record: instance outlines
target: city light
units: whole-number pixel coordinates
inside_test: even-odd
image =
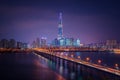
[[[68,54],[65,55],[68,56]]]
[[[78,59],[80,59],[80,56],[78,56]]]
[[[18,79],[24,80],[28,79],[35,80],[120,80],[120,22],[120,1],[114,0],[98,0],[94,1],[88,0],[52,0],[31,0],[27,1],[23,0],[1,0],[0,3],[0,58],[0,80],[13,80],[11,79],[20,80]]]
[[[72,59],[74,56],[75,55],[71,55]]]
[[[88,57],[87,56],[86,61],[89,61],[91,59]]]
[[[115,67],[118,67],[118,64],[115,64]]]
[[[102,61],[100,60],[98,60],[99,65]]]

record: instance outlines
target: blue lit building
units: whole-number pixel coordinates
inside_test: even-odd
[[[63,37],[63,31],[62,18],[62,13],[59,14],[59,18],[58,29],[58,39],[62,39]]]
[[[65,43],[67,47],[73,46],[74,38],[65,38]]]
[[[80,47],[80,39],[75,39],[74,42],[74,46],[76,47]]]
[[[46,37],[42,37],[41,40],[40,44],[41,46],[42,47],[46,47],[47,45],[47,38]]]
[[[54,46],[58,47],[59,45],[59,41],[56,37],[52,42],[52,46]]]
[[[66,46],[65,42],[65,38],[61,38],[60,40],[59,38],[59,46]]]
[[[62,13],[60,13],[59,16],[58,30],[58,37],[52,41],[52,46],[61,47],[73,47],[71,46],[79,47],[80,45],[80,40],[79,39],[69,38],[63,37],[63,30],[62,17]]]

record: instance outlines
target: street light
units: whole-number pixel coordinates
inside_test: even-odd
[[[116,62],[115,67],[117,69],[119,69],[119,66]]]
[[[118,64],[115,64],[115,67],[118,67]]]
[[[73,55],[70,56],[73,58]]]
[[[102,61],[100,60],[98,60],[99,65]]]
[[[63,54],[63,52],[61,52],[61,57]]]
[[[78,59],[80,59],[80,56],[78,56]]]
[[[68,56],[68,54],[65,55]]]
[[[88,57],[87,56],[86,61],[89,61],[91,59]]]

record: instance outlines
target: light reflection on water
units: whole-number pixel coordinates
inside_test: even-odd
[[[66,80],[60,75],[59,75],[55,72],[49,68],[48,64],[49,60],[43,57],[37,55],[37,57],[35,54],[31,53],[28,54],[24,53],[17,53],[19,54],[11,53],[7,53],[5,54],[1,54],[0,57],[0,80]]]
[[[42,63],[48,65],[50,69],[51,69],[55,72],[56,72],[61,75],[65,78],[67,79],[65,80],[120,80],[120,77],[107,73],[94,69],[86,67],[87,66],[80,65],[67,61],[65,61],[65,60],[53,57],[49,58],[51,57],[45,57],[47,58],[42,58],[41,61],[43,60],[46,62]],[[77,56],[79,54],[78,52]]]

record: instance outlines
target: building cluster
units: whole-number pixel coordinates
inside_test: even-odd
[[[45,47],[47,46],[47,38],[45,37],[40,38],[42,39],[36,38],[37,39],[33,41],[31,45],[33,49],[34,48]]]
[[[97,48],[110,49],[120,49],[120,43],[116,40],[106,40],[106,41],[98,43],[93,43],[84,45],[84,47]]]
[[[0,42],[0,48],[28,48],[28,44],[27,43],[19,42],[13,39],[8,40],[6,39],[1,39]]]
[[[48,45],[46,40],[48,39],[45,37],[40,38],[42,39],[37,38],[36,40],[32,42],[32,48],[41,47],[49,47],[47,46],[56,47],[74,47],[72,46],[77,47],[81,46],[80,45],[80,39],[68,38],[64,37],[63,34],[63,30],[62,17],[62,13],[60,13],[59,16],[58,29],[58,34],[57,38],[54,39],[51,44]]]
[[[75,47],[79,47],[80,45],[80,40],[78,39],[71,38],[67,38],[63,36],[63,30],[62,17],[62,13],[60,13],[59,16],[58,29],[58,37],[53,40],[52,42],[52,46],[59,47],[70,47],[74,46]]]
[[[42,39],[37,38],[34,42],[33,40],[32,47],[34,48],[38,47],[36,48],[41,47],[49,47],[47,46],[56,47],[81,47],[94,48],[98,48],[102,49],[100,48],[105,49],[120,49],[120,43],[119,43],[115,40],[107,40],[103,42],[97,43],[86,44],[82,44],[80,43],[80,39],[77,39],[65,37],[63,35],[63,30],[62,17],[62,13],[59,14],[58,29],[58,33],[57,38],[55,38],[49,46],[47,43],[47,38],[45,37],[40,38]]]
[[[59,39],[57,38],[52,41],[52,46],[57,47],[74,47],[72,46],[76,47],[80,47],[80,40],[79,39],[69,38],[63,38]]]

